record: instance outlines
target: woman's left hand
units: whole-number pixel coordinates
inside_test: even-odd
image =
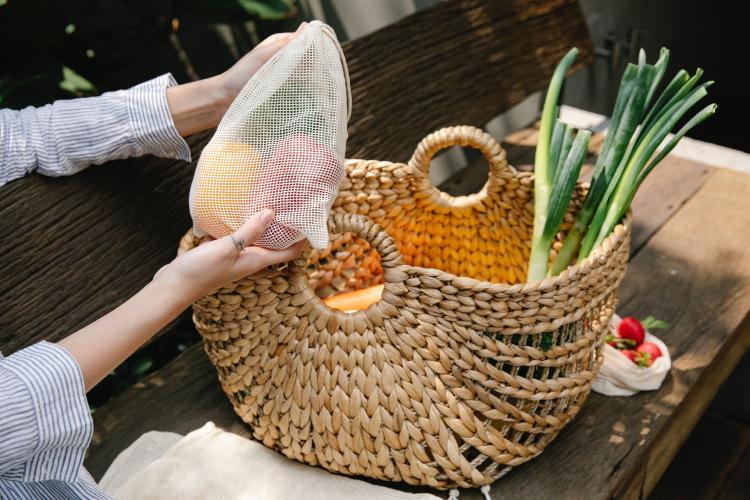
[[[182,294],[189,303],[222,287],[250,275],[267,266],[292,260],[301,254],[305,242],[301,241],[284,250],[270,250],[252,245],[263,233],[273,220],[274,216],[273,210],[267,209],[256,214],[252,217],[232,235],[204,243],[194,249],[183,254],[157,272],[153,280],[166,282],[172,290]],[[235,241],[243,245],[243,250],[239,251]]]

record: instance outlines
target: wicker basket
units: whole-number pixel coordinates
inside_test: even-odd
[[[251,426],[256,439],[294,459],[342,473],[442,488],[478,486],[492,482],[510,469],[535,457],[577,413],[587,396],[601,362],[600,349],[628,258],[629,222],[619,226],[590,257],[556,277],[524,284],[533,218],[532,192],[533,176],[508,167],[503,150],[490,136],[472,126],[439,130],[423,140],[408,164],[351,160],[330,221],[331,232],[338,233],[327,251],[307,255],[288,265],[267,269],[201,299],[194,306],[194,319],[224,389],[239,416]],[[484,153],[490,165],[490,179],[479,194],[454,199],[431,187],[427,173],[432,154],[454,144],[476,147]],[[327,308],[318,295],[385,282],[383,297],[365,311],[347,313]],[[181,242],[181,252],[199,244],[189,232]],[[580,187],[570,210],[576,210],[586,189]]]

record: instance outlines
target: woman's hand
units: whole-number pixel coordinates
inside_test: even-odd
[[[183,137],[205,130],[216,127],[223,116],[240,91],[257,70],[277,52],[287,45],[307,23],[302,23],[295,33],[280,33],[269,36],[224,73],[216,76],[168,88],[166,92],[168,105],[177,131]]]
[[[256,46],[229,69],[219,76],[221,79],[226,102],[226,109],[230,105],[250,78],[275,54],[289,43],[299,32],[303,30],[307,23],[303,22],[294,33],[287,32],[274,34],[268,37]]]
[[[259,247],[251,246],[272,222],[274,217],[273,210],[268,209],[254,215],[240,228],[231,236],[207,242],[180,256],[157,272],[155,280],[170,284],[169,288],[178,293],[184,293],[187,301],[191,302],[223,286],[252,274],[267,266],[291,260],[300,255],[305,242],[300,242],[285,250],[271,250]],[[244,250],[238,251],[235,241],[244,243]]]
[[[231,282],[236,281],[269,265],[293,259],[300,254],[304,243],[300,242],[286,250],[276,251],[250,246],[239,251],[230,236],[205,243],[179,257],[161,269],[150,283],[118,308],[59,342],[77,361],[81,369],[87,391],[99,382],[145,342],[176,317],[195,300]],[[250,243],[256,240],[273,220],[273,210],[258,213],[234,233],[235,240]]]

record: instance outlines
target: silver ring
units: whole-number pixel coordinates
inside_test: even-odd
[[[241,239],[237,240],[232,233],[231,235],[230,233],[230,237],[233,243],[239,252],[243,251],[245,247],[245,243],[243,239]]]

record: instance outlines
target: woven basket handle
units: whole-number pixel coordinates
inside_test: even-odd
[[[333,233],[353,233],[369,243],[380,255],[383,272],[384,288],[383,294],[394,293],[396,289],[403,286],[403,282],[407,277],[402,268],[404,264],[402,257],[394,241],[385,231],[382,227],[366,217],[359,215],[339,213],[334,213],[329,217],[328,224],[329,230]],[[301,301],[297,305],[309,303],[326,317],[332,314],[339,318],[363,316],[366,311],[360,311],[349,313],[329,308],[316,294],[309,282],[305,272],[308,254],[303,254],[300,259],[294,260],[291,266],[292,281],[300,290]],[[378,306],[383,301],[382,297],[378,302],[374,303],[370,307]]]
[[[377,251],[381,259],[381,265],[384,271],[388,269],[404,265],[402,257],[396,246],[395,242],[385,231],[382,226],[367,218],[360,215],[334,212],[330,217],[328,222],[329,230],[333,233],[353,233],[369,243],[373,249]],[[387,282],[387,275],[385,279]]]
[[[499,179],[512,177],[515,173],[514,169],[508,165],[505,151],[495,139],[487,133],[476,127],[464,125],[443,128],[432,133],[422,139],[409,161],[411,167],[426,177],[429,173],[429,169],[432,158],[439,151],[456,145],[475,148],[481,151],[489,163],[489,181],[492,186]]]

